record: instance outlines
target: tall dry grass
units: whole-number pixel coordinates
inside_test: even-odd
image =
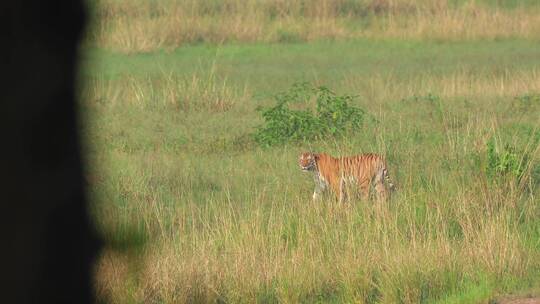
[[[421,39],[449,40],[519,38],[538,39],[540,34],[540,6],[530,6],[507,9],[494,5],[483,4],[479,1],[466,1],[459,5],[451,5],[449,0],[426,1],[404,0],[341,0],[337,1],[321,0],[295,0],[291,1],[271,0],[266,1],[254,0],[162,0],[158,1],[96,0],[90,3],[93,10],[93,25],[88,35],[89,44],[125,52],[144,52],[159,49],[169,49],[188,44],[204,42],[212,43],[235,42],[290,42],[359,37]]]
[[[134,77],[126,74],[114,80],[99,78],[88,79],[84,93],[84,98],[91,100],[91,104],[101,104],[105,102],[112,106],[121,106],[136,107],[142,109],[167,108],[182,112],[200,111],[217,112],[225,112],[237,104],[245,101],[250,95],[246,88],[238,89],[229,86],[226,79],[221,79],[212,71],[206,75],[194,74],[188,77],[180,77],[169,72],[163,72],[157,77]]]
[[[281,177],[276,185],[264,187],[273,179],[268,174],[296,176],[294,168],[284,169],[278,165],[295,157],[280,156],[278,151],[265,155],[260,154],[236,158],[239,169],[210,158],[203,159],[206,166],[219,169],[220,173],[202,169],[198,174],[221,181],[224,196],[210,197],[203,203],[189,198],[190,192],[206,190],[205,186],[188,181],[192,172],[182,172],[166,158],[149,160],[147,156],[133,157],[131,167],[134,171],[119,182],[128,185],[127,195],[138,195],[131,199],[129,209],[117,210],[109,206],[100,212],[99,221],[107,226],[108,233],[121,235],[123,220],[139,228],[149,241],[145,249],[124,252],[106,251],[97,268],[99,296],[121,302],[209,303],[220,302],[281,302],[290,303],[324,301],[375,303],[417,303],[465,288],[468,284],[491,284],[498,287],[505,280],[511,281],[539,271],[539,254],[524,229],[534,221],[538,213],[537,199],[533,196],[513,195],[483,187],[482,178],[462,180],[463,176],[446,176],[435,171],[427,172],[429,187],[409,184],[422,171],[411,164],[408,172],[401,176],[401,193],[390,204],[378,206],[366,204],[340,205],[330,200],[314,205],[301,181]],[[173,188],[173,179],[187,183],[174,198],[167,196],[152,184],[155,178],[167,187]],[[257,185],[246,180],[262,178],[263,182]],[[244,171],[247,176],[235,175],[234,170]],[[265,167],[266,174],[256,173],[259,167]],[[236,176],[238,180],[228,180],[226,176]],[[129,187],[133,179],[141,182]]]
[[[389,100],[396,100],[413,96],[424,96],[435,92],[438,96],[446,98],[476,98],[480,96],[486,99],[494,99],[507,98],[520,95],[524,92],[540,92],[540,71],[533,69],[529,71],[516,71],[504,70],[496,72],[490,71],[483,72],[466,68],[462,68],[448,74],[438,75],[420,72],[405,79],[399,77],[397,73],[390,72],[364,76],[360,76],[352,74],[343,76],[342,87],[353,88],[368,100],[383,103]]]

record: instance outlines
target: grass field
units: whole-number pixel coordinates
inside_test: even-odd
[[[535,0],[287,0],[162,0],[158,1],[138,0],[91,0],[90,5],[94,19],[89,37],[93,45],[126,53],[155,51],[161,49],[173,49],[179,46],[202,43],[255,42],[300,42],[320,40],[344,40],[352,38],[383,38],[450,41],[475,40],[480,39],[495,40],[515,38],[540,39],[540,3]]]
[[[499,39],[466,37],[459,39],[397,38],[387,35],[330,40],[325,38],[287,43],[261,39],[213,44],[209,41],[177,48],[153,46],[140,53],[138,48],[113,47],[100,41],[84,48],[81,105],[88,162],[87,178],[94,205],[91,212],[108,245],[96,266],[96,284],[99,298],[116,303],[299,303],[487,303],[498,296],[540,287],[540,42],[528,35]],[[359,131],[342,138],[259,148],[250,135],[264,122],[256,107],[274,105],[273,95],[303,81],[327,86],[339,94],[359,95],[354,103],[372,116]],[[325,151],[337,156],[376,151],[387,156],[391,176],[398,188],[388,203],[379,205],[358,200],[342,205],[329,198],[321,202],[312,203],[313,179],[299,170],[296,156],[303,150]],[[490,172],[490,141],[497,154],[508,160],[515,156],[525,164],[522,178]],[[503,1],[510,7],[482,5],[508,14],[524,9]]]

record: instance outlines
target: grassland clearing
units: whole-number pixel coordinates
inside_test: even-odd
[[[82,110],[86,123],[89,186],[96,205],[93,211],[98,225],[109,244],[98,263],[96,280],[100,297],[116,302],[236,302],[485,303],[498,295],[539,285],[540,270],[540,208],[535,166],[539,160],[540,72],[539,43],[529,40],[442,42],[357,39],[352,41],[288,44],[261,44],[200,45],[165,51],[131,55],[98,49],[85,52],[85,87],[82,94]],[[358,95],[355,104],[377,118],[360,132],[341,140],[291,144],[264,149],[257,146],[249,135],[262,121],[256,107],[274,104],[271,96],[299,80],[328,86],[337,92]],[[342,206],[331,201],[311,203],[312,179],[301,173],[296,163],[297,153],[305,148],[340,155],[371,151],[385,154],[399,190],[388,204],[376,206],[359,202]],[[486,174],[487,142],[492,138],[500,151],[507,143],[530,155],[524,183],[491,180]]]

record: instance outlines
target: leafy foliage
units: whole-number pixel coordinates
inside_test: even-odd
[[[487,163],[486,170],[489,177],[493,179],[509,176],[520,179],[523,175],[526,169],[527,159],[526,155],[517,152],[516,148],[506,143],[503,148],[498,151],[496,147],[495,142],[492,137],[487,143]]]
[[[315,87],[305,83],[300,83],[292,86],[288,91],[277,94],[273,97],[277,102],[276,106],[266,109],[259,109],[265,121],[264,125],[259,127],[254,135],[255,141],[262,146],[270,146],[307,140],[314,140],[331,137],[337,138],[352,131],[359,130],[362,126],[366,113],[363,109],[350,105],[354,100],[355,96],[349,95],[338,95],[324,86]],[[311,109],[295,110],[289,108],[289,104],[302,102],[307,103],[311,102],[315,98],[316,107],[315,114]]]

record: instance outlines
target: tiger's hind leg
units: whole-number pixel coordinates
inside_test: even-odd
[[[375,189],[377,194],[377,198],[378,202],[382,202],[386,201],[388,196],[386,188],[384,184],[382,183],[379,183],[375,184]]]
[[[370,184],[369,181],[364,181],[366,182],[360,182],[358,185],[359,190],[362,201],[368,201],[369,199]]]
[[[338,197],[339,203],[343,203],[346,199],[347,198],[347,194],[346,183],[345,178],[342,177],[340,180],[339,185],[339,192]]]
[[[383,202],[387,200],[388,194],[387,190],[384,184],[385,170],[383,169],[378,172],[377,173],[374,179],[375,189],[377,197],[378,202]]]

